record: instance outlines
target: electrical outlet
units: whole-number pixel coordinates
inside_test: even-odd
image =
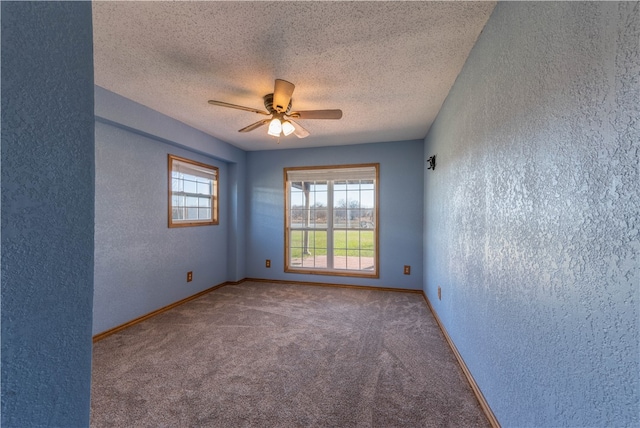
[[[441,288],[442,287],[438,286],[438,299],[441,300]]]
[[[411,267],[408,265],[404,265],[404,274],[406,275],[410,275],[410,273]]]
[[[267,259],[265,263],[266,268],[270,268],[271,267],[271,263],[270,259]]]
[[[187,272],[187,282],[191,282],[193,278],[193,275],[192,271],[188,271],[190,272]]]

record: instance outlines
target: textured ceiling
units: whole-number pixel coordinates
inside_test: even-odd
[[[95,84],[167,115],[245,150],[261,150],[407,140],[424,138],[496,3],[493,2],[126,2],[93,2]],[[292,100],[294,110],[329,109],[343,109],[342,120],[299,120],[312,135],[301,140],[292,135],[278,141],[266,134],[266,126],[249,133],[237,133],[239,129],[265,117],[254,113],[208,105],[207,100],[213,99],[264,110],[262,96],[272,92],[275,78],[288,80],[296,85]]]

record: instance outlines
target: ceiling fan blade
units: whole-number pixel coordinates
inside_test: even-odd
[[[310,134],[307,130],[293,120],[288,120],[291,122],[295,129],[294,130],[294,134],[299,138],[305,138],[309,136]]]
[[[304,111],[292,112],[289,116],[293,117],[297,119],[342,119],[342,111],[339,109],[333,109],[331,110],[316,110]]]
[[[273,107],[276,111],[281,113],[286,112],[287,109],[291,100],[291,97],[295,88],[295,85],[287,81],[279,79],[275,79],[275,84],[273,96]]]
[[[256,113],[265,115],[269,115],[271,114],[261,110],[260,110],[249,107],[246,107],[228,103],[214,100],[209,100],[208,103],[212,105],[215,105],[224,107],[237,109]]]
[[[263,119],[248,126],[239,130],[238,132],[249,132],[254,130],[270,122],[272,120],[270,119]]]

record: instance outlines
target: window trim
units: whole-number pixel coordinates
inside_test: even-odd
[[[170,228],[185,227],[219,225],[219,168],[214,166],[171,154],[168,154],[168,227]],[[173,162],[174,160],[193,165],[199,167],[215,171],[215,179],[212,187],[211,204],[211,209],[212,219],[204,221],[188,221],[188,220],[176,222],[173,220],[172,211],[173,207],[172,200],[173,193],[172,188],[172,182]]]
[[[369,163],[365,164],[354,164],[315,166],[292,167],[283,168],[283,181],[285,200],[284,209],[285,213],[284,218],[284,273],[291,273],[321,275],[351,277],[376,278],[380,278],[380,247],[379,243],[380,207],[380,163]],[[299,268],[295,268],[289,265],[290,259],[289,255],[290,251],[290,196],[287,176],[289,171],[331,169],[342,169],[371,168],[372,166],[375,170],[375,185],[374,191],[375,203],[374,210],[375,214],[374,243],[375,247],[374,258],[375,267],[372,273],[360,270]],[[327,207],[328,211],[334,207]],[[332,227],[331,232],[335,231]]]

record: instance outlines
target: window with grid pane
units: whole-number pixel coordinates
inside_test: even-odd
[[[378,164],[318,167],[285,168],[285,203],[286,209],[285,254],[285,271],[289,272],[374,277],[378,277]]]
[[[169,227],[176,227],[210,225],[218,224],[218,168],[213,166],[175,156],[168,155],[169,171]]]

